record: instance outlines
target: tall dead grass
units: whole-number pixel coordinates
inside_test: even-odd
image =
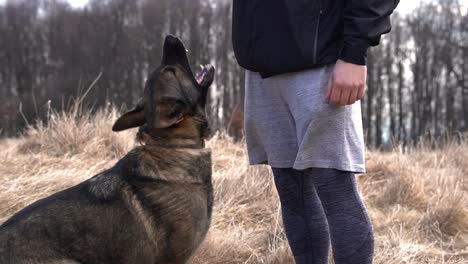
[[[422,147],[409,153],[403,154],[397,150],[388,153],[368,152],[368,173],[359,176],[359,183],[370,212],[376,233],[376,250],[375,263],[395,264],[400,263],[468,263],[468,202],[467,197],[468,145],[451,145],[435,151]],[[113,165],[122,155],[135,146],[134,131],[116,134],[111,132],[111,125],[118,115],[115,110],[108,108],[91,115],[77,110],[66,113],[51,113],[49,122],[30,127],[22,137],[0,140],[0,223],[31,202],[84,180],[98,172]],[[207,144],[213,151],[213,178],[215,190],[215,205],[212,225],[206,240],[191,263],[293,263],[282,226],[279,204],[270,170],[265,166],[248,167],[243,144],[237,144],[216,135]]]

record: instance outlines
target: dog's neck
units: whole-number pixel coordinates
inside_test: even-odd
[[[200,143],[188,140],[183,142],[175,142],[170,140],[165,144],[158,142],[153,142],[144,144],[136,149],[134,153],[138,154],[137,170],[140,175],[150,178],[168,181],[173,181],[191,183],[203,183],[211,180],[211,149],[201,147]]]
[[[151,147],[171,148],[176,149],[188,148],[191,149],[203,149],[205,146],[205,142],[203,138],[199,137],[177,136],[172,136],[170,137],[158,135],[154,135],[147,133],[143,131],[139,131],[137,135],[137,140],[143,144],[144,146]]]

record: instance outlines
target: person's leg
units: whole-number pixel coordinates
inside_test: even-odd
[[[318,195],[320,199],[328,221],[335,262],[335,264],[371,264],[373,259],[374,241],[372,225],[366,209],[358,192],[354,173],[341,171],[333,169],[320,169],[312,168],[305,170],[305,184],[309,186],[315,186]]]
[[[328,264],[329,236],[327,221],[322,206],[313,186],[304,184],[304,176],[302,172],[289,168],[272,168],[274,176],[276,188],[280,198],[283,222],[287,238],[297,264]]]

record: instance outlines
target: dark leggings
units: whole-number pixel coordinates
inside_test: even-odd
[[[281,202],[283,221],[287,238],[297,264],[327,264],[330,239],[332,244],[335,264],[372,264],[374,246],[374,242],[372,226],[365,207],[358,193],[355,177],[353,173],[330,169],[323,169],[313,168],[300,171],[292,169],[273,168],[275,183]]]

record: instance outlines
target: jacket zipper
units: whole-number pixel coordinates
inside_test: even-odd
[[[318,41],[318,37],[320,22],[323,11],[322,8],[321,1],[319,0],[319,14],[317,23],[315,32],[314,45],[313,61],[314,65],[317,61],[317,57]]]

